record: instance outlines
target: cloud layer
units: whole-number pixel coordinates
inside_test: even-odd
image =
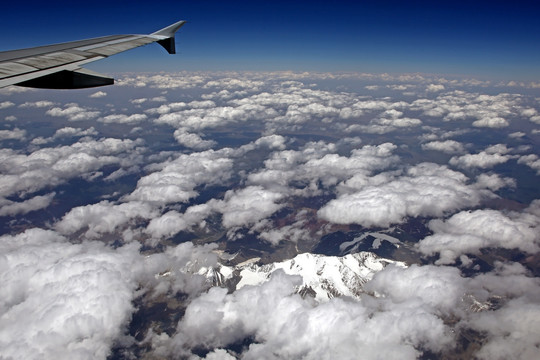
[[[538,277],[540,206],[536,175],[540,174],[538,97],[529,85],[423,75],[231,72],[126,75],[105,92],[92,90],[68,95],[10,88],[2,91],[0,141],[0,279],[0,358],[106,358],[113,353],[126,357],[282,359],[297,358],[415,358],[466,354],[483,359],[538,358],[540,283]],[[261,268],[287,264],[290,270],[300,267],[299,254],[317,251],[321,258],[353,239],[355,246],[402,261],[406,266],[390,265],[373,270],[346,296],[309,296],[323,287],[330,277],[317,278],[327,270],[340,277],[351,272],[334,258],[323,267],[303,267],[302,278],[277,270],[267,279],[236,289],[237,264],[252,264]],[[370,241],[374,232],[398,239],[393,242]]]

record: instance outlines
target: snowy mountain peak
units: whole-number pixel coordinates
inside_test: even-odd
[[[298,292],[303,296],[310,295],[320,302],[327,301],[333,297],[344,296],[359,297],[363,291],[363,285],[372,278],[375,273],[382,270],[387,264],[394,263],[401,267],[406,264],[379,257],[371,252],[361,252],[340,257],[320,255],[307,253],[301,254],[290,260],[263,265],[258,265],[252,262],[245,262],[233,268],[224,266],[217,270],[211,275],[215,285],[223,285],[227,279],[236,284],[235,289],[250,285],[258,285],[268,280],[274,271],[281,269],[287,274],[301,276],[303,280]]]

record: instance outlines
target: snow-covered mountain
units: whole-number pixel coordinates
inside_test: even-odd
[[[382,258],[370,252],[361,252],[340,257],[334,256],[327,256],[307,253],[301,254],[290,260],[263,265],[258,265],[258,257],[232,267],[222,266],[212,269],[208,269],[206,276],[216,286],[228,286],[234,290],[250,285],[257,285],[268,280],[274,271],[281,269],[287,274],[302,276],[303,284],[298,288],[298,292],[304,296],[312,296],[318,301],[323,302],[337,296],[349,296],[358,298],[363,291],[363,285],[372,278],[375,273],[382,270],[386,265],[393,263],[399,266],[407,266],[403,263]]]

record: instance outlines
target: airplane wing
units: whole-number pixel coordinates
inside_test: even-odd
[[[0,88],[10,85],[15,85],[38,88],[61,89],[75,89],[110,85],[114,83],[114,79],[105,76],[82,68],[82,65],[134,48],[154,42],[160,43],[170,54],[175,54],[175,34],[178,29],[185,24],[185,21],[179,21],[151,34],[145,35],[115,35],[64,43],[18,50],[0,52]]]

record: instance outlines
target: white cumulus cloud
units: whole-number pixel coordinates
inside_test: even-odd
[[[511,249],[516,248],[529,253],[533,253],[539,250],[538,243],[540,239],[537,228],[540,224],[540,218],[512,213],[506,215],[498,211],[485,209],[487,210],[465,211],[454,215],[447,220],[432,220],[429,225],[434,234],[427,237],[418,243],[418,250],[427,255],[440,254],[439,263],[453,263],[456,258],[463,254],[478,254],[480,249],[489,247]]]
[[[406,217],[427,216],[441,216],[450,211],[479,204],[483,198],[492,196],[491,192],[468,184],[468,178],[463,174],[432,163],[423,163],[410,168],[403,176],[380,177],[380,181],[370,185],[370,181],[357,183],[358,189],[351,188],[334,200],[330,201],[318,211],[318,215],[323,219],[340,224],[360,224],[364,226],[387,226],[405,221]]]

